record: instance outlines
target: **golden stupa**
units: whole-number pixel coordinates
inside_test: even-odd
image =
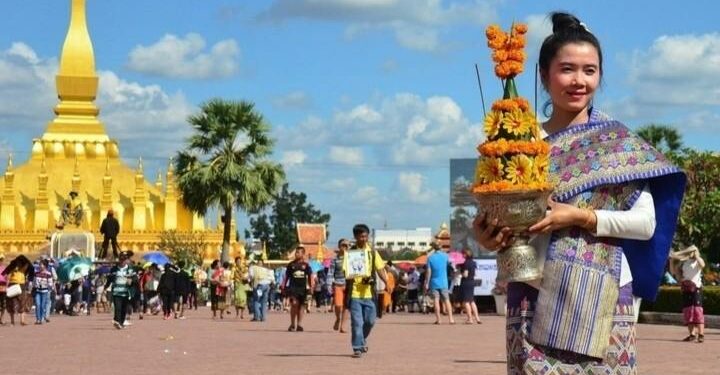
[[[160,175],[155,183],[149,183],[145,178],[141,158],[134,169],[129,167],[121,160],[118,142],[110,138],[98,117],[99,109],[94,103],[98,87],[93,48],[86,22],[85,0],[71,0],[71,13],[69,29],[62,50],[56,83],[59,103],[54,109],[56,117],[50,122],[41,138],[33,139],[30,159],[24,164],[15,167],[10,155],[0,190],[0,252],[39,255],[45,251],[49,236],[55,229],[70,191],[78,192],[84,213],[80,228],[93,233],[97,242],[102,241],[99,226],[107,211],[112,208],[121,225],[118,241],[121,248],[141,252],[157,248],[162,230],[176,230],[181,232],[202,231],[207,244],[205,259],[217,258],[222,241],[222,229],[206,229],[203,217],[194,214],[184,207],[174,183],[172,161],[168,165],[164,184]]]

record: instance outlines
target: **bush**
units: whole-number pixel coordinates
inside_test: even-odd
[[[683,303],[682,300],[682,293],[679,286],[662,286],[659,291],[658,296],[655,302],[642,301],[641,311],[666,312],[678,313],[682,312]],[[703,288],[703,303],[704,313],[708,315],[720,315],[720,286],[707,286]]]

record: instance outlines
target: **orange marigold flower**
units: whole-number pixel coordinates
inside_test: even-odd
[[[508,60],[510,56],[508,52],[509,51],[507,51],[503,49],[498,49],[493,52],[492,57],[493,61],[497,63],[499,63]]]
[[[520,109],[518,102],[512,99],[502,99],[495,101],[492,106],[492,110],[496,111],[509,112],[515,110]]]
[[[524,37],[520,35],[516,35],[509,38],[509,42],[508,43],[511,48],[516,49],[521,49],[525,47],[526,43],[526,41]]]
[[[508,51],[507,52],[507,56],[506,60],[512,60],[520,62],[524,62],[527,58],[526,54],[523,50],[517,49],[513,49]]]
[[[501,49],[505,47],[508,40],[508,38],[506,35],[502,34],[503,35],[498,35],[497,37],[490,39],[488,39],[488,47],[494,50],[496,50]]]
[[[498,24],[490,24],[486,29],[486,37],[489,39],[493,39],[500,35],[504,34],[504,33]]]
[[[513,27],[514,32],[521,35],[524,34],[526,34],[528,30],[528,26],[526,24],[520,23],[515,23]]]

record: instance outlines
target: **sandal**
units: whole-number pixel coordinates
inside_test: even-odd
[[[694,335],[690,335],[688,336],[681,341],[685,342],[689,342],[694,341],[696,340],[696,336]]]
[[[703,343],[704,341],[704,336],[705,335],[702,334],[698,335],[697,342],[699,343]]]

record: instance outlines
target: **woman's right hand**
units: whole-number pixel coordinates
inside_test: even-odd
[[[498,228],[498,218],[488,221],[487,218],[487,213],[476,216],[473,222],[473,232],[478,243],[486,249],[493,252],[498,251],[508,246],[512,240],[512,230],[508,227]]]

